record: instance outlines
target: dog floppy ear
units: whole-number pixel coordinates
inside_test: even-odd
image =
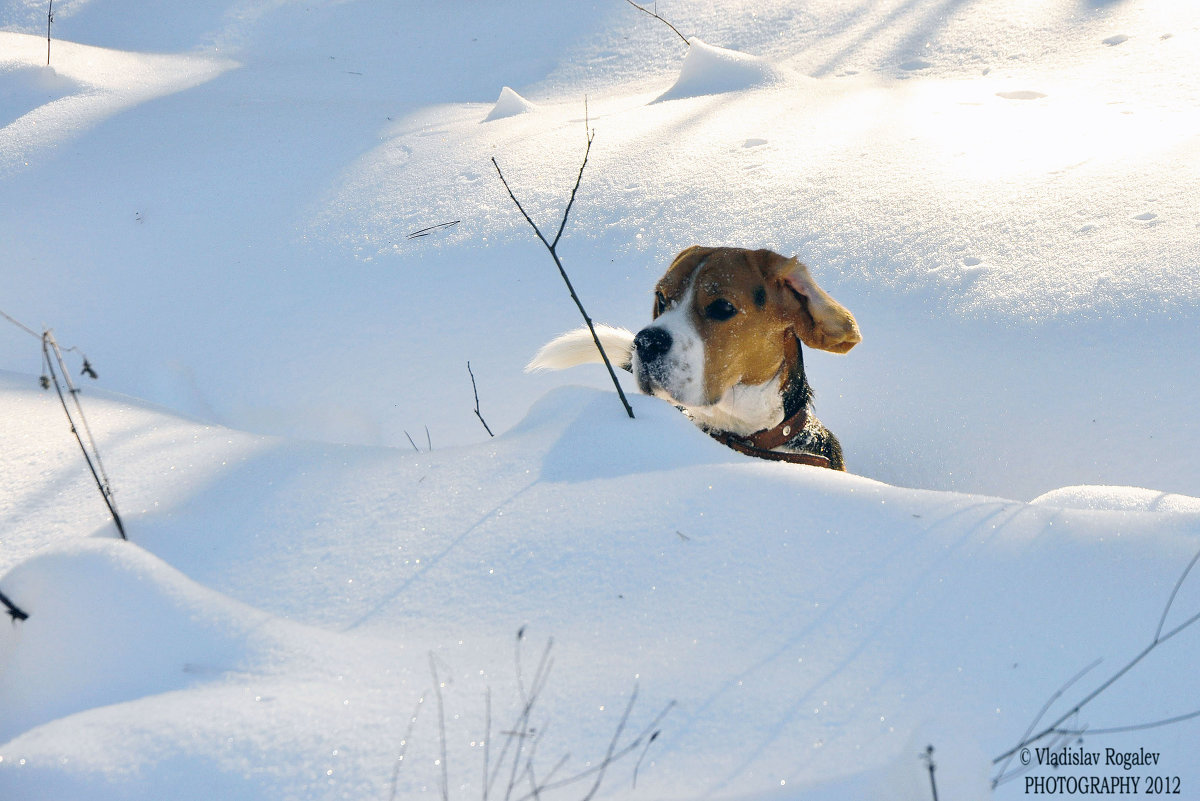
[[[770,253],[769,268],[774,277],[782,282],[785,294],[795,300],[794,317],[795,332],[803,343],[811,347],[837,353],[845,353],[861,341],[861,334],[856,321],[852,314],[817,285],[806,266],[795,258],[787,258],[775,253]]]

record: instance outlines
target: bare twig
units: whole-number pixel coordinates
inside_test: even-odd
[[[592,801],[612,764],[641,749],[634,772],[634,780],[650,746],[660,737],[660,723],[675,705],[673,700],[630,742],[621,744],[638,695],[636,684],[613,734],[603,759],[571,775],[561,776],[570,756],[564,753],[547,773],[537,769],[538,747],[543,740],[548,726],[531,726],[534,709],[547,685],[553,662],[553,640],[548,640],[534,673],[527,685],[524,674],[521,643],[525,635],[523,626],[518,633],[516,655],[517,681],[521,704],[517,717],[507,731],[501,727],[498,733],[505,736],[503,747],[495,758],[491,749],[492,725],[491,688],[487,689],[485,696],[485,731],[482,745],[484,752],[482,801],[500,797],[493,790],[502,769],[509,774],[504,793],[504,801],[539,801],[545,793],[590,780],[590,789],[581,801]],[[437,659],[430,651],[429,658],[438,709],[441,750],[441,788],[443,801],[448,799],[448,771],[445,716]],[[397,765],[393,775],[392,801],[395,797]]]
[[[427,425],[424,427],[427,438],[427,451],[432,453],[432,447],[430,431]],[[422,453],[410,434],[405,430],[404,432],[409,442],[417,453]]]
[[[626,1],[635,8],[642,11],[654,18],[659,20],[669,27],[685,44],[690,47],[690,42],[675,26],[665,19],[657,14],[656,10],[652,11],[631,0]]]
[[[1026,735],[1017,745],[993,759],[993,764],[1009,763],[1015,753],[1049,736],[1081,735],[1088,730],[1077,727],[1072,729],[1062,729],[1064,723],[1077,715],[1088,704],[1132,670],[1155,649],[1200,620],[1199,612],[1164,634],[1162,630],[1168,614],[1183,583],[1200,558],[1199,552],[1185,568],[1168,599],[1151,642],[1127,663],[1052,723],[1034,735]],[[1088,731],[1093,734],[1135,730],[1167,725],[1200,716],[1200,710],[1191,713],[1149,723],[1132,726]],[[993,787],[1006,778],[1002,773],[993,778]],[[1043,712],[1054,702],[1053,697],[1043,708]],[[1090,669],[1090,667],[1070,681],[1067,686]]]
[[[441,752],[441,792],[443,801],[448,801],[448,777],[447,754],[445,720],[442,692],[435,659],[432,650],[429,654],[429,660],[434,686],[435,695],[437,703],[439,719],[439,728]]]
[[[428,236],[436,231],[449,228],[459,224],[462,220],[455,220],[430,226],[412,232],[406,235],[406,239],[414,239]]]
[[[50,63],[51,33],[51,27],[53,20],[53,11],[52,13],[53,0],[50,0],[48,9],[47,22],[47,67]]]
[[[1026,741],[1034,729],[1057,700],[1072,686],[1101,663],[1103,659],[1097,659],[1070,678],[1051,695],[1028,726],[1021,738],[1022,742]],[[1006,771],[1018,752],[1015,748],[1008,756],[993,782],[993,787],[1009,778]],[[1012,776],[1018,775],[1021,771],[1015,771]]]
[[[595,344],[600,353],[627,414],[632,419],[635,415],[624,394],[608,356],[600,342],[592,320],[587,313],[572,284],[558,255],[556,249],[563,233],[586,167],[595,133],[589,130],[584,157],[556,234],[552,242],[547,239],[516,197],[504,176],[495,157],[491,159],[501,181],[513,202],[538,237],[550,253],[567,287],[570,294],[592,335]]]
[[[485,733],[483,743],[484,764],[483,769],[483,801],[488,801],[489,783],[489,756],[491,733],[491,689],[488,687],[485,694]]]
[[[7,613],[13,622],[27,620],[29,615],[16,605],[6,596],[0,591],[0,602],[5,608]]]
[[[19,328],[35,338],[41,339],[41,334],[0,309],[0,317],[4,318],[15,326]]]
[[[593,765],[573,775],[552,782],[548,780],[543,782],[540,788],[542,792],[560,789],[580,782],[606,770],[611,765],[629,755],[642,746],[643,740],[648,736],[658,739],[650,733],[657,730],[661,722],[677,703],[671,700],[648,726],[643,730],[639,736],[599,764]],[[532,796],[525,795],[515,801],[528,801]]]
[[[529,724],[533,708],[546,684],[553,662],[550,655],[553,647],[553,638],[548,639],[526,698],[521,672],[521,658],[520,645],[523,638],[524,627],[522,627],[517,638],[516,664],[518,685],[523,707],[517,723],[508,734],[509,738],[505,745],[516,742],[509,782],[505,795],[506,801],[510,800],[517,781],[521,778],[518,772],[522,750],[525,741],[535,737],[537,733]]]
[[[611,763],[614,752],[626,725],[637,698],[638,692],[637,686],[635,685],[625,709],[620,719],[610,743],[604,760],[601,764],[601,770],[597,773],[596,780],[591,789],[584,797],[583,801],[589,801],[594,797],[602,782],[607,766]]]
[[[1055,733],[1069,737],[1083,736],[1083,734],[1102,735],[1142,731],[1180,723],[1200,717],[1200,709],[1188,713],[1154,721],[1137,724],[1099,729],[1088,728],[1070,729],[1058,729]]]
[[[400,770],[403,765],[407,750],[407,746],[412,737],[413,730],[421,707],[424,701],[424,694],[422,694],[410,718],[408,726],[404,737],[401,741],[401,749],[394,766],[393,771],[389,801],[395,801],[398,790],[398,782]]]
[[[79,400],[79,391],[72,382],[63,360],[62,353],[51,331],[47,330],[42,334],[44,364],[51,382],[55,389],[73,434],[78,442],[89,469],[113,518],[114,523],[122,540],[127,539],[123,523],[117,509],[108,477],[104,470],[98,449]],[[76,411],[74,416],[63,392],[63,384],[71,396]],[[86,445],[79,429],[81,424],[88,440]],[[85,358],[85,371],[94,374]],[[78,425],[75,416],[79,419]]]
[[[480,421],[489,435],[494,437],[494,434],[481,414],[479,397],[475,379],[468,360],[467,367],[471,379],[475,402],[474,413]]]
[[[1154,640],[1156,643],[1162,640],[1162,630],[1175,599],[1184,582],[1194,567],[1200,559],[1200,552],[1197,552],[1187,566],[1177,581],[1173,589],[1165,606],[1157,628],[1155,633]],[[1171,632],[1168,637],[1173,636],[1175,632]]]
[[[63,357],[63,352],[51,331],[47,328],[41,334],[0,309],[0,316],[29,335],[41,341],[43,366],[46,370],[39,380],[43,389],[55,388],[72,433],[78,442],[88,467],[112,516],[121,538],[127,539],[121,518],[117,510],[111,484],[103,466],[98,447],[88,424],[80,399],[80,391],[73,383]],[[78,347],[70,347],[65,350],[79,352],[83,362],[81,373],[93,379],[98,377],[91,363]],[[72,403],[68,405],[66,394],[71,395]],[[84,434],[88,440],[85,445]]]
[[[526,627],[522,626],[517,632],[515,656],[515,665],[521,709],[517,719],[507,731],[503,732],[506,737],[504,744],[496,761],[495,768],[485,781],[485,795],[498,778],[510,748],[516,745],[505,798],[509,799],[517,780],[522,741],[530,736],[532,731],[527,724],[548,678],[553,662],[550,656],[553,646],[553,638],[548,640],[527,696],[523,680],[521,645]]]
[[[926,762],[929,774],[933,801],[938,801],[938,796],[935,778],[935,774],[936,766],[933,759],[934,747],[930,744],[921,756],[922,760]]]

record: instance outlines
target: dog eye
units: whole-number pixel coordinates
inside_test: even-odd
[[[667,309],[667,297],[660,291],[656,291],[655,294],[654,315],[656,316],[661,314]]]
[[[737,308],[727,300],[719,299],[709,304],[705,309],[705,316],[712,320],[723,321],[730,319],[738,313]]]

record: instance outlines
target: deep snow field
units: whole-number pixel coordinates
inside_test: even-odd
[[[1178,782],[1181,798],[1200,797],[1200,719],[1114,732],[1199,711],[1200,574],[1178,583],[1200,546],[1200,370],[1200,9],[1148,0],[661,1],[656,7],[692,44],[622,0],[405,3],[204,0],[150,9],[129,0],[57,1],[48,68],[44,3],[0,0],[0,311],[85,353],[100,379],[75,378],[131,542],[121,542],[54,395],[39,388],[41,343],[0,317],[0,590],[30,616],[0,627],[0,799],[481,799],[605,797],[639,799],[931,799],[928,746],[941,799],[1059,796],[1095,775]],[[636,329],[649,319],[652,286],[674,253],[692,243],[766,247],[802,257],[822,286],[857,315],[865,340],[847,355],[807,354],[819,415],[843,439],[851,474],[749,460],[706,438],[666,403],[634,394],[631,422],[601,368],[527,376],[521,368],[545,340],[580,323],[550,258],[503,191],[492,158],[542,227],[556,228],[592,130],[596,136],[559,252],[593,318]],[[1030,765],[992,760],[1068,712],[1153,643],[1162,643],[1030,750]],[[1104,765],[1106,750],[1159,756],[1152,766]],[[1093,753],[1101,765],[1047,766],[1049,756]]]

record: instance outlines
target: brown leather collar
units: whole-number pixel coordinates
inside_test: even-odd
[[[744,437],[721,431],[709,431],[710,435],[727,446],[741,453],[763,459],[831,468],[831,461],[826,457],[815,454],[773,450],[786,444],[804,428],[807,420],[807,409],[802,407],[798,412],[775,426]]]

